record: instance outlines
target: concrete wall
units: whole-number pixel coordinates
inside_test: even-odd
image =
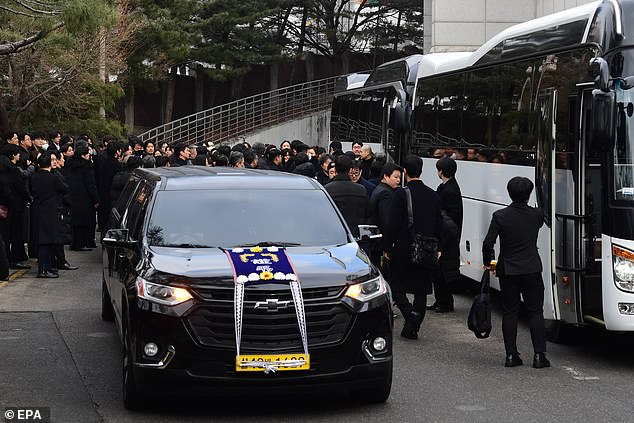
[[[595,0],[428,0],[431,4],[431,52],[471,51],[475,50],[499,32],[513,25],[570,8],[589,3]]]
[[[315,145],[327,148],[329,143],[330,117],[330,110],[328,109],[297,120],[291,121],[256,132],[244,136],[244,140],[252,145],[256,142],[268,143],[278,145],[284,140],[291,140],[298,139],[309,145]]]

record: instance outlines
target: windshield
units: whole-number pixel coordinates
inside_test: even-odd
[[[618,111],[618,117],[617,138],[613,153],[614,177],[614,189],[613,194],[615,200],[622,200],[634,201],[634,164],[633,160],[634,154],[634,89],[624,90],[621,87],[621,83],[617,81],[616,86],[616,91]]]
[[[344,226],[324,192],[316,190],[192,190],[190,191],[162,191],[158,193],[147,230],[148,243],[152,246],[166,246],[190,248],[247,246],[272,244],[282,246],[321,246],[345,244],[349,241]]]

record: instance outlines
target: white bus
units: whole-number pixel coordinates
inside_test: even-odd
[[[609,330],[634,332],[634,88],[634,0],[604,0],[527,22],[507,29],[470,54],[426,55],[419,62],[410,131],[402,149],[425,158],[423,179],[434,187],[438,181],[434,157],[451,154],[459,160],[457,178],[463,193],[464,219],[461,247],[462,274],[478,281],[482,274],[482,243],[493,212],[509,204],[505,183],[514,176],[528,177],[536,184],[531,204],[545,209],[546,221],[540,232],[538,246],[544,267],[545,299],[544,310],[549,338],[556,341],[567,324],[599,323]],[[500,288],[495,279],[491,285]]]

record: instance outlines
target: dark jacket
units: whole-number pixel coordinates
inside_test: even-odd
[[[368,181],[362,177],[357,181],[357,184],[359,184],[363,186],[366,190],[366,191],[368,198],[370,198],[376,186]]]
[[[115,207],[118,200],[124,188],[128,181],[130,176],[133,173],[128,169],[119,172],[115,175],[113,179],[112,184],[110,195],[110,202],[112,207]]]
[[[362,176],[365,180],[369,180],[371,176],[371,167],[374,161],[374,157],[372,156],[371,158],[364,160],[361,161],[361,168]]]
[[[59,210],[60,228],[60,244],[67,245],[71,244],[72,238],[71,206],[72,204],[70,197],[70,187],[68,192],[62,196],[62,205]],[[64,185],[68,185],[65,173],[62,169],[56,169],[51,172],[60,179]]]
[[[316,178],[321,185],[323,186],[327,184],[330,181],[328,176],[323,170],[320,166],[319,166],[316,171]]]
[[[442,247],[443,254],[440,260],[456,259],[460,257],[460,241],[463,219],[463,208],[461,192],[458,184],[455,178],[451,178],[445,183],[438,186],[437,191],[440,201],[441,208],[451,220],[454,226],[445,224],[445,230],[444,243]]]
[[[59,212],[63,205],[62,197],[69,192],[69,187],[57,176],[48,171],[40,170],[33,175],[30,180],[31,192],[33,196],[33,224],[34,238],[39,245],[44,244],[61,244],[60,231],[60,225]]]
[[[342,214],[352,233],[355,237],[359,236],[358,224],[364,224],[369,213],[369,202],[366,190],[362,185],[352,182],[348,175],[337,175],[324,187],[335,203]]]
[[[10,164],[8,179],[10,185],[9,202],[8,206],[11,212],[16,213],[23,213],[26,209],[27,203],[31,201],[31,196],[27,190],[23,175],[17,165]]]
[[[410,233],[408,227],[408,215],[406,193],[402,187],[395,192],[388,226],[384,238],[384,250],[390,253],[389,272],[389,282],[394,291],[410,293],[431,293],[434,269],[422,269],[411,263],[409,259],[410,249]],[[420,180],[416,180],[406,183],[411,192],[414,223],[413,232],[428,237],[434,237],[438,240],[438,244],[442,246],[442,235],[443,221],[440,206],[440,200],[437,194]]]
[[[70,189],[71,209],[71,217],[74,226],[91,226],[95,224],[95,216],[96,210],[94,205],[101,202],[96,185],[93,166],[91,162],[78,156],[69,157],[67,164],[66,178]],[[104,168],[102,168],[102,177],[103,173]]]
[[[507,207],[493,213],[489,229],[482,245],[483,261],[487,266],[494,257],[494,245],[498,236],[500,237],[500,253],[497,266],[499,276],[513,276],[542,272],[542,265],[537,248],[538,232],[544,222],[544,214],[542,209],[530,207],[525,203],[513,203]]]
[[[379,183],[374,190],[370,198],[370,216],[367,223],[377,226],[382,234],[385,234],[389,221],[392,204],[395,190],[385,183]],[[372,250],[382,253],[383,249],[383,239],[381,239]]]
[[[99,172],[99,179],[97,179],[98,197],[101,200],[99,208],[100,222],[100,226],[106,226],[112,206],[110,202],[110,193],[113,179],[116,174],[124,169],[123,165],[119,161],[117,158],[109,157],[103,162]]]
[[[315,176],[315,169],[314,165],[310,162],[306,162],[296,166],[292,172],[293,173],[306,176],[312,178],[316,177]]]

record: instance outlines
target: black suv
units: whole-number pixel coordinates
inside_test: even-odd
[[[383,278],[354,239],[334,203],[320,184],[311,179],[296,175],[256,170],[186,166],[187,167],[135,170],[111,213],[110,227],[103,240],[102,318],[116,321],[123,346],[123,395],[126,408],[141,405],[143,392],[170,392],[199,394],[261,392],[340,389],[353,392],[359,400],[383,403],[389,396],[392,379],[392,315],[389,290]],[[281,248],[288,256],[301,283],[309,357],[305,367],[253,368],[242,372],[236,357],[236,327],[234,289],[236,280],[228,250],[250,246]],[[264,283],[246,285],[241,320],[241,353],[252,357],[275,356],[280,360],[303,359],[303,344],[294,302],[288,284]]]

